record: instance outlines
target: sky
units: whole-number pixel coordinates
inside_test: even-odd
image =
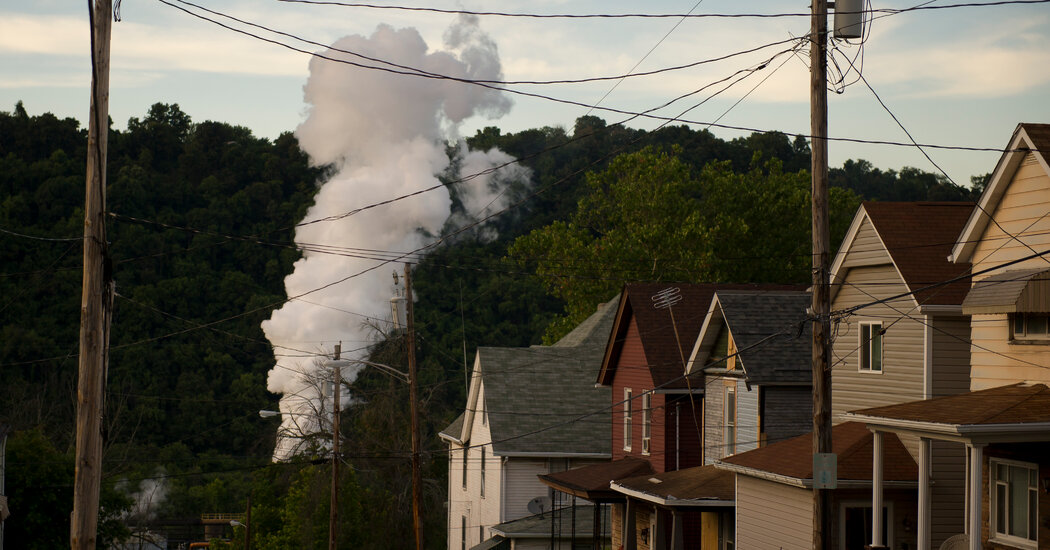
[[[859,53],[865,79],[919,143],[1002,149],[1018,122],[1049,122],[1050,11],[1044,3],[913,11],[874,19],[863,47],[843,43],[835,58],[843,69]],[[217,120],[250,128],[258,136],[273,138],[304,123],[308,109],[303,97],[311,56],[231,31],[156,0],[123,2],[119,21],[113,27],[110,115],[118,128],[125,128],[129,117],[143,117],[154,102],[176,103],[196,121]],[[498,49],[504,81],[557,80],[615,76],[688,64],[803,36],[809,29],[809,17],[554,19],[479,16],[477,24]],[[0,6],[0,110],[11,111],[20,99],[32,115],[48,112],[84,121],[88,114],[90,73],[87,9],[84,2],[38,0]],[[715,120],[724,125],[809,134],[808,59],[804,49],[799,55],[784,54],[707,102],[698,105],[715,87],[653,112],[662,116],[681,116],[698,129]],[[254,0],[199,1],[201,6],[326,45],[348,36],[372,37],[379,25],[416,29],[431,50],[442,50],[455,14]],[[647,111],[769,59],[790,43],[691,68],[626,79],[610,92],[615,80],[574,84],[512,85],[514,90],[629,112]],[[377,4],[522,13],[654,13],[673,14],[808,13],[806,2],[704,0],[632,2],[615,1],[507,0],[497,2],[434,0],[392,3],[376,0]],[[829,136],[902,142],[909,139],[876,100],[870,89],[853,76],[841,93],[829,93]],[[468,136],[484,126],[498,126],[504,133],[544,126],[571,127],[589,108],[510,93],[511,108],[493,120],[481,113],[446,128],[447,137]],[[936,171],[915,147],[832,142],[828,150],[832,167],[848,159],[865,159],[886,170],[910,166]],[[993,171],[999,153],[931,149],[927,151],[957,183],[968,186],[970,176]],[[252,30],[315,53],[324,48],[256,30]],[[873,9],[912,7],[921,0],[876,2]],[[600,110],[590,112],[613,124],[629,116]],[[650,130],[662,122],[635,118],[626,125]],[[711,127],[716,136],[729,139],[749,132]],[[172,4],[215,19],[220,18],[174,0]],[[947,6],[958,1],[936,0],[929,6]],[[368,69],[342,66],[349,73]]]

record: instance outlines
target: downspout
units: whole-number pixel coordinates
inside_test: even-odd
[[[506,496],[506,482],[507,474],[506,470],[509,457],[503,456],[500,471],[500,478],[501,492],[499,502],[499,522],[502,523],[506,522],[505,512]]]
[[[675,415],[676,419],[675,426],[675,445],[676,451],[675,455],[676,463],[676,470],[680,470],[680,414],[681,402],[676,400]]]

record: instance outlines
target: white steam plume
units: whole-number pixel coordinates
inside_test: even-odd
[[[320,189],[304,223],[340,215],[377,202],[432,187],[450,164],[444,145],[465,118],[479,114],[495,118],[509,111],[510,101],[495,90],[459,82],[365,70],[315,57],[310,64],[310,76],[304,88],[307,116],[295,134],[315,165],[334,165],[336,172]],[[275,350],[276,366],[269,372],[268,390],[280,394],[283,416],[282,433],[296,435],[302,426],[326,425],[327,418],[314,423],[294,415],[323,415],[325,400],[320,391],[318,364],[298,350],[330,352],[333,343],[343,340],[347,358],[361,357],[370,333],[364,319],[347,312],[357,312],[371,318],[386,319],[389,314],[391,270],[401,270],[401,263],[388,265],[315,292],[310,292],[378,265],[379,260],[350,256],[371,250],[408,252],[426,245],[450,217],[450,195],[442,188],[336,220],[326,220],[298,227],[294,240],[306,250],[285,282],[288,297],[307,296],[289,301],[261,326]],[[495,44],[478,28],[476,18],[461,17],[445,32],[445,51],[431,51],[415,29],[396,29],[383,24],[369,37],[357,35],[341,38],[333,47],[452,77],[491,80],[503,78]],[[478,210],[502,195],[492,182],[524,174],[520,168],[473,179],[456,188],[462,200]],[[461,145],[463,175],[490,168],[511,158],[499,151],[469,152]],[[295,451],[294,437],[280,437],[274,457],[282,460]],[[360,62],[358,58],[330,49],[324,55]],[[337,254],[312,252],[309,245],[321,245]],[[343,373],[348,379],[357,375],[355,371]]]

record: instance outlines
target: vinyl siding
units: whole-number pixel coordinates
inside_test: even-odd
[[[612,398],[615,405],[612,411],[612,452],[614,460],[629,456],[644,458],[651,458],[642,454],[642,392],[652,390],[654,386],[640,338],[636,321],[632,318],[629,322],[623,346],[617,361],[612,383]],[[625,451],[624,446],[623,421],[625,408],[623,403],[624,388],[632,388],[633,401],[631,451]],[[654,440],[659,430],[662,445],[665,415],[655,413],[652,424]],[[664,460],[655,460],[651,462],[656,472],[662,472],[664,468]],[[655,411],[658,404],[662,405],[663,395],[653,395],[653,406]],[[659,451],[662,457],[662,446]]]
[[[737,475],[736,532],[738,548],[752,550],[809,550],[812,546],[812,493],[804,489],[742,475]]]
[[[1010,340],[1010,328],[1008,318],[1004,313],[997,315],[972,315],[972,331],[973,345],[971,349],[972,370],[971,375],[971,389],[975,391],[1023,381],[1050,383],[1050,356],[1050,345],[1013,344]]]
[[[931,488],[931,528],[933,548],[938,548],[945,538],[964,532],[965,473],[965,459],[964,446],[959,443],[940,441],[932,441],[932,474],[933,484]]]
[[[865,218],[861,224],[853,243],[842,264],[843,269],[860,266],[878,265],[891,263],[891,259],[876,232],[870,220]]]
[[[966,316],[936,316],[931,319],[932,357],[933,363],[930,374],[930,397],[953,395],[970,391],[970,318]]]
[[[466,533],[468,548],[477,537],[477,525],[491,526],[500,523],[500,503],[502,498],[498,467],[498,460],[493,461],[491,443],[491,433],[488,423],[484,421],[485,395],[484,381],[479,386],[477,412],[474,416],[466,453],[467,466],[466,487],[463,486],[463,473],[464,447],[452,444],[449,471],[449,525],[448,540],[449,548],[459,548],[461,539],[460,518],[466,515],[468,528]],[[481,456],[480,445],[486,445],[486,484],[485,499],[480,496],[480,462]]]
[[[1050,244],[1050,216],[1044,217],[1050,209],[1050,178],[1035,159],[1034,155],[1029,153],[1022,163],[1001,200],[993,213],[993,217],[1003,229],[998,228],[995,223],[989,223],[971,259],[975,273],[996,265],[1032,254],[1031,250],[1015,240],[1004,236],[1003,228],[1011,234],[1021,236],[1024,242],[1036,250],[1046,250]],[[1046,266],[1045,260],[1037,258],[1009,267],[1013,270]]]
[[[536,497],[549,496],[549,487],[539,481],[538,475],[549,473],[548,459],[540,459],[511,458],[503,465],[502,472],[505,477],[506,500],[504,504],[505,512],[501,522],[509,521],[531,515],[527,508],[529,501]]]
[[[763,386],[761,390],[765,404],[764,418],[762,422],[767,444],[773,443],[796,436],[811,432],[813,423],[812,412],[812,388],[808,386]]]
[[[739,381],[737,387],[737,438],[736,453],[740,453],[758,448],[759,439],[758,428],[758,401],[759,387],[754,384],[749,392],[743,381]]]
[[[705,447],[704,464],[711,464],[723,457],[722,425],[724,401],[724,385],[720,376],[705,376],[704,415],[704,443]]]
[[[924,375],[925,325],[919,320],[906,317],[897,321],[904,314],[919,317],[911,297],[906,297],[892,302],[864,308],[855,315],[844,319],[834,328],[832,390],[832,407],[833,423],[841,422],[841,414],[851,410],[895,404],[924,398]],[[893,265],[851,268],[844,278],[847,284],[843,285],[832,304],[832,311],[893,296],[908,291]],[[859,371],[859,324],[866,321],[884,323],[882,374]]]

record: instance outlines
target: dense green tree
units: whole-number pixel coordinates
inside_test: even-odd
[[[588,174],[589,194],[579,201],[578,209],[567,222],[556,222],[518,239],[510,249],[510,256],[522,266],[534,270],[549,291],[566,303],[565,315],[549,327],[544,339],[550,343],[566,333],[629,281],[660,281],[805,282],[810,269],[810,180],[807,172],[784,173],[778,159],[761,162],[758,153],[749,172],[735,173],[728,161],[708,164],[696,178],[677,156],[649,148],[616,158],[604,172]],[[832,219],[837,222],[834,240],[840,238],[859,201],[850,193],[836,188],[831,197]]]

